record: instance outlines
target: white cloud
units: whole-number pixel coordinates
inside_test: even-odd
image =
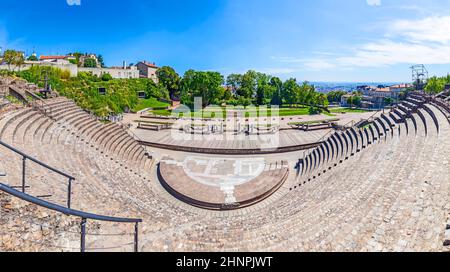
[[[381,0],[366,0],[367,4],[370,6],[381,6]]]
[[[80,6],[81,4],[81,0],[66,0],[67,4],[70,6],[75,6],[73,5]]]
[[[2,26],[1,21],[0,24],[0,46],[3,50],[10,49],[14,49],[19,50],[23,48],[26,41],[26,39],[22,38],[11,39],[9,33],[6,28]]]
[[[415,63],[428,64],[445,64],[450,63],[450,46],[438,44],[428,45],[415,43],[401,42],[396,42],[388,40],[383,40],[383,41],[365,44],[361,46],[354,51],[354,55],[351,56],[341,57],[334,60],[339,66],[354,67],[377,67],[390,66],[398,64],[411,64]]]
[[[445,17],[439,16],[431,16],[418,20],[399,20],[392,22],[386,26],[385,35],[381,39],[363,44],[357,45],[346,54],[341,56],[325,55],[321,55],[316,58],[307,59],[293,58],[277,58],[277,60],[287,63],[301,63],[306,69],[314,71],[321,70],[333,69],[337,67],[344,69],[348,69],[364,67],[386,67],[401,64],[409,65],[418,63],[431,65],[434,64],[450,64],[450,16]]]
[[[412,21],[414,20],[400,20],[394,23],[391,27],[391,32],[395,35],[401,35],[410,39],[414,41],[423,42],[431,42],[448,43],[450,40],[450,16],[443,17],[439,16],[430,17],[420,20]]]

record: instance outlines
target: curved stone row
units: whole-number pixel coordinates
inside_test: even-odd
[[[165,189],[178,199],[194,206],[201,208],[213,210],[228,210],[241,209],[255,204],[262,201],[277,191],[287,179],[289,173],[287,161],[281,162],[266,164],[263,171],[260,175],[245,183],[236,185],[232,184],[213,185],[200,182],[189,176],[181,163],[170,159],[165,159],[159,163],[158,174],[160,180]]]
[[[254,250],[285,251],[375,251],[379,250],[432,251],[443,250],[442,245],[446,222],[450,209],[448,202],[450,190],[449,150],[444,147],[449,145],[450,126],[442,112],[430,103],[422,103],[431,110],[435,118],[419,105],[424,101],[413,98],[398,107],[397,111],[378,118],[368,126],[335,133],[305,158],[299,169],[299,190],[279,190],[280,197],[272,198],[242,210],[223,212],[202,211],[182,204],[160,190],[156,180],[147,178],[153,173],[130,166],[125,161],[117,161],[105,150],[98,150],[93,136],[99,128],[113,132],[115,128],[92,124],[87,119],[76,124],[77,129],[68,129],[62,124],[54,127],[48,124],[54,122],[48,118],[11,121],[3,133],[8,139],[14,135],[17,146],[53,165],[77,176],[74,186],[74,204],[86,210],[108,213],[112,215],[135,215],[145,220],[140,234],[141,250],[156,251],[250,251]],[[65,192],[63,187],[57,187],[54,180],[45,179],[45,171],[32,168],[26,177],[35,177],[43,186],[31,184],[30,193],[42,188],[42,195],[51,190],[54,197]],[[131,155],[139,152],[118,135],[108,140],[95,134],[107,150],[114,146]],[[9,175],[20,171],[20,158],[7,156],[10,160],[4,162]],[[127,231],[119,226],[102,227],[102,230]],[[105,246],[110,240],[96,240],[92,245]],[[14,116],[9,115],[0,121],[0,127]],[[439,132],[436,128],[434,119],[438,120]],[[13,113],[26,115],[22,110]],[[16,175],[14,180],[20,181],[20,176]]]
[[[427,104],[427,99],[417,94],[413,94],[408,97],[405,102],[403,102],[387,114],[382,114],[366,127],[362,128],[355,128],[353,127],[342,132],[336,132],[322,144],[313,150],[304,158],[300,159],[297,165],[298,171],[305,179],[304,183],[315,179],[338,165],[356,154],[370,145],[383,138],[387,141],[389,133],[392,139],[396,128],[398,131],[398,136],[402,134],[403,125],[406,135],[410,133],[407,119],[411,119],[415,128],[415,133],[417,133],[417,122],[414,116],[417,113],[425,130],[425,135],[427,135],[430,128],[426,120],[425,113],[432,120],[439,134],[439,122],[434,112]],[[330,160],[330,152],[332,156]]]

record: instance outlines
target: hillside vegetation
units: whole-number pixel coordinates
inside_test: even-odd
[[[168,99],[168,92],[163,87],[156,85],[151,79],[120,79],[100,78],[89,73],[79,72],[77,77],[70,77],[69,73],[55,68],[38,66],[34,66],[28,70],[19,72],[16,74],[30,82],[35,83],[42,87],[43,85],[43,78],[48,74],[49,82],[53,90],[57,90],[59,94],[72,99],[81,107],[88,110],[101,117],[111,114],[115,114],[122,113],[129,110],[138,110],[148,105],[152,105],[156,103],[158,107],[165,106],[165,103],[157,103],[157,98]],[[146,100],[140,100],[136,94],[143,90],[146,94]],[[99,88],[106,88],[106,95],[99,94]]]

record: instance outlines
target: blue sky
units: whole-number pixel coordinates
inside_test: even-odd
[[[122,0],[118,1],[82,0],[2,0],[0,11],[0,47],[20,49],[31,53],[35,49],[38,55],[63,54],[74,51],[98,53],[104,55],[107,65],[120,65],[125,59],[128,63],[144,60],[172,66],[181,74],[188,69],[221,71],[224,75],[235,72],[242,73],[251,68],[284,78],[295,77],[299,80],[320,81],[374,81],[381,82],[410,81],[411,73],[408,67],[416,63],[425,63],[431,74],[444,75],[450,72],[450,17],[446,11],[450,10],[450,1],[446,0],[218,0],[180,0],[154,1]]]

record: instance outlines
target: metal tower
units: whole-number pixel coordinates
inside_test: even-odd
[[[423,90],[428,80],[429,76],[428,72],[426,68],[423,64],[419,64],[421,65],[414,65],[411,67],[412,71],[412,81],[417,91],[418,90]]]

